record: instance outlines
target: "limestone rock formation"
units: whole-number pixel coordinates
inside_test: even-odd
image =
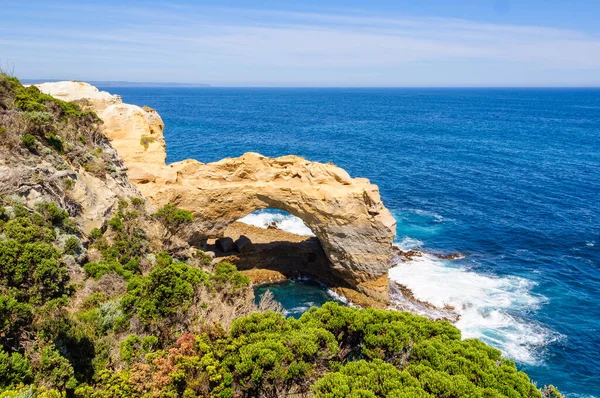
[[[344,170],[333,165],[311,162],[296,156],[287,156],[271,159],[256,153],[247,153],[238,158],[229,158],[214,163],[204,164],[190,160],[172,164],[162,169],[155,179],[130,177],[144,195],[158,205],[173,203],[180,207],[193,211],[206,237],[219,236],[229,224],[258,209],[273,208],[284,210],[302,219],[318,238],[332,263],[342,269],[350,270],[357,279],[366,279],[386,273],[391,261],[395,221],[389,212],[382,204],[377,187],[365,179],[351,179]]]
[[[318,238],[334,267],[349,279],[359,281],[373,279],[385,274],[392,261],[392,242],[395,235],[395,220],[383,204],[377,187],[364,178],[351,178],[346,171],[334,165],[312,162],[297,156],[285,156],[277,158],[268,158],[256,153],[247,153],[238,158],[229,158],[206,165],[192,159],[167,165],[165,143],[162,132],[164,125],[156,112],[150,109],[121,103],[121,99],[76,81],[40,84],[41,90],[62,99],[87,101],[104,122],[104,131],[128,168],[128,175],[145,197],[158,206],[170,203],[193,212],[204,238],[219,237],[228,225],[254,211],[265,208],[275,208],[284,210],[302,219]]]

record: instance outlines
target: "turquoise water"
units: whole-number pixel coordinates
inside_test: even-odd
[[[391,270],[389,276],[409,286],[417,297],[439,304],[453,304],[462,315],[459,325],[465,337],[478,337],[502,350],[540,384],[555,384],[571,396],[599,396],[600,380],[600,90],[586,89],[327,89],[113,88],[108,90],[122,95],[125,102],[155,107],[165,120],[169,162],[190,158],[208,162],[254,150],[270,157],[296,153],[314,161],[332,162],[346,169],[353,176],[364,176],[379,185],[383,199],[398,221],[397,244],[403,247],[417,247],[436,252],[463,252],[467,257],[453,263],[429,256]]]
[[[280,303],[284,310],[284,315],[298,318],[312,306],[321,307],[325,302],[334,301],[342,303],[326,291],[324,287],[314,282],[297,280],[273,284],[262,285],[255,288],[255,302],[258,304],[266,291],[270,291],[273,295],[274,299]]]

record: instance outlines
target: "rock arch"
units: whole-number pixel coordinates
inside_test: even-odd
[[[162,132],[165,126],[155,110],[122,103],[118,96],[112,96],[84,83],[72,82],[57,82],[38,86],[44,91],[61,99],[72,100],[84,99],[95,110],[104,122],[104,131],[128,168],[128,177],[147,198],[157,206],[171,203],[193,212],[197,221],[207,238],[220,236],[229,224],[256,210],[271,208],[284,210],[302,219],[315,234],[334,267],[355,281],[371,280],[387,273],[392,260],[392,244],[395,234],[395,220],[381,200],[377,186],[362,178],[352,178],[342,169],[334,165],[314,162],[295,156],[269,158],[256,153],[247,153],[238,158],[228,158],[214,163],[204,164],[194,160],[187,160],[167,165],[165,143]]]
[[[302,219],[318,238],[333,265],[352,272],[356,280],[368,279],[386,273],[391,261],[395,224],[395,220],[381,202],[377,187],[365,179],[351,179],[344,170],[333,165],[311,162],[296,156],[268,158],[256,153],[247,153],[238,158],[230,158],[206,165],[190,159],[166,166],[155,178],[149,178],[148,173],[144,172],[142,178],[136,178],[135,168],[130,169],[130,177],[146,197],[158,205],[173,203],[180,207],[193,211],[197,220],[207,237],[220,236],[229,224],[254,211],[266,208],[275,208],[283,210]]]

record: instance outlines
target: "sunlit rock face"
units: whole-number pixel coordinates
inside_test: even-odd
[[[81,100],[95,110],[104,122],[104,131],[128,168],[128,177],[149,200],[158,206],[170,203],[193,212],[204,238],[219,237],[228,225],[254,211],[265,208],[275,208],[284,210],[302,219],[317,237],[333,266],[349,279],[360,281],[370,280],[386,274],[392,260],[392,244],[395,234],[395,220],[382,202],[376,185],[363,178],[351,178],[346,171],[334,165],[312,162],[297,156],[269,158],[256,153],[247,153],[238,158],[228,158],[214,163],[204,164],[194,160],[187,160],[167,165],[165,142],[163,136],[164,123],[154,110],[122,103],[119,97],[102,92],[87,84],[75,82],[57,82],[38,86],[43,91],[62,99]]]

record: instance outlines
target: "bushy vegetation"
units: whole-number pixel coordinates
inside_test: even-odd
[[[142,222],[155,218],[146,214],[143,201],[137,200],[120,200],[118,211],[108,220],[106,228],[94,230],[89,250],[97,250],[101,257],[97,261],[85,263],[83,269],[93,285],[107,278],[114,282],[120,279],[127,285],[124,291],[100,290],[79,298],[81,286],[71,285],[65,257],[75,255],[84,249],[67,212],[54,203],[40,203],[34,210],[14,203],[9,209],[0,206],[0,396],[12,396],[27,392],[37,396],[71,396],[77,391],[87,391],[106,377],[102,371],[108,368],[115,370],[127,366],[135,366],[147,356],[175,344],[182,324],[194,328],[202,327],[203,320],[196,316],[196,327],[189,319],[188,311],[201,312],[211,305],[211,299],[222,304],[233,297],[248,296],[250,282],[229,263],[218,264],[212,272],[176,260],[167,253],[151,254],[148,239],[142,227]],[[141,274],[140,257],[155,258],[147,274]],[[73,307],[73,300],[82,302]],[[106,396],[113,396],[112,392],[106,392]]]
[[[14,217],[6,221],[0,228],[0,388],[13,388],[35,380],[48,387],[62,389],[75,386],[74,371],[73,365],[55,348],[54,343],[65,343],[58,334],[54,340],[50,338],[53,329],[64,327],[61,309],[65,306],[71,291],[66,266],[62,261],[62,254],[56,241],[56,231],[63,232],[62,226],[68,215],[52,203],[43,203],[38,206],[38,213],[16,204],[12,210]],[[30,350],[23,349],[29,345]]]
[[[226,305],[235,307],[250,290],[249,280],[230,263],[220,262],[211,269],[204,263],[194,266],[175,259],[166,251],[153,256],[152,267],[142,273],[139,259],[149,254],[149,243],[140,223],[145,219],[154,220],[159,216],[146,215],[141,202],[121,200],[117,211],[104,228],[94,231],[90,250],[97,250],[102,258],[83,266],[91,284],[109,278],[114,283],[120,279],[126,286],[121,293],[110,290],[90,292],[74,308],[72,302],[79,292],[70,284],[63,256],[81,250],[79,239],[70,234],[69,215],[54,203],[42,203],[34,210],[16,205],[9,212],[0,207],[0,253],[0,390],[13,397],[28,391],[38,396],[117,397],[276,397],[309,394],[319,397],[525,397],[529,398],[560,397],[560,392],[551,386],[539,391],[528,377],[498,351],[475,339],[461,339],[460,331],[448,322],[434,321],[404,312],[344,307],[334,303],[311,309],[299,319],[285,318],[281,313],[246,311],[226,327],[205,315],[211,306]],[[180,210],[175,208],[161,214],[167,221]],[[68,237],[60,248],[60,234]],[[199,254],[190,260],[203,259]]]
[[[103,373],[99,385],[84,391],[94,397],[123,396],[137,397],[148,396],[183,397],[208,396],[221,397],[256,396],[276,397],[313,392],[318,397],[542,397],[525,373],[518,371],[513,362],[504,359],[498,351],[477,340],[461,340],[459,330],[446,322],[435,322],[415,315],[391,311],[354,309],[328,302],[322,309],[313,308],[298,320],[272,312],[258,313],[236,320],[228,332],[217,327],[209,327],[198,335],[184,334],[170,350],[159,349],[156,339],[146,344],[137,336],[129,336],[119,350],[129,365],[118,373]]]
[[[0,142],[0,152],[9,151],[11,157],[18,159],[33,154],[56,164],[55,156],[58,155],[73,166],[82,167],[100,177],[110,171],[111,156],[102,154],[102,147],[108,145],[108,141],[98,128],[101,121],[95,113],[83,109],[78,103],[62,101],[42,92],[35,86],[24,87],[17,79],[0,72],[0,129],[2,136]]]
[[[27,148],[32,149],[35,147],[36,141],[35,137],[33,135],[29,134],[26,134],[21,137],[22,144],[23,143]]]
[[[163,253],[157,256],[155,268],[145,277],[136,277],[130,280],[127,286],[128,293],[123,300],[123,304],[126,310],[135,312],[143,322],[155,322],[174,315],[181,315],[188,310],[194,298],[195,289],[203,283],[207,283],[208,279],[204,271],[175,261],[169,256]]]
[[[168,239],[179,231],[184,225],[189,224],[193,221],[193,216],[191,212],[178,208],[171,204],[167,204],[157,211],[154,216],[165,228],[165,238]]]

